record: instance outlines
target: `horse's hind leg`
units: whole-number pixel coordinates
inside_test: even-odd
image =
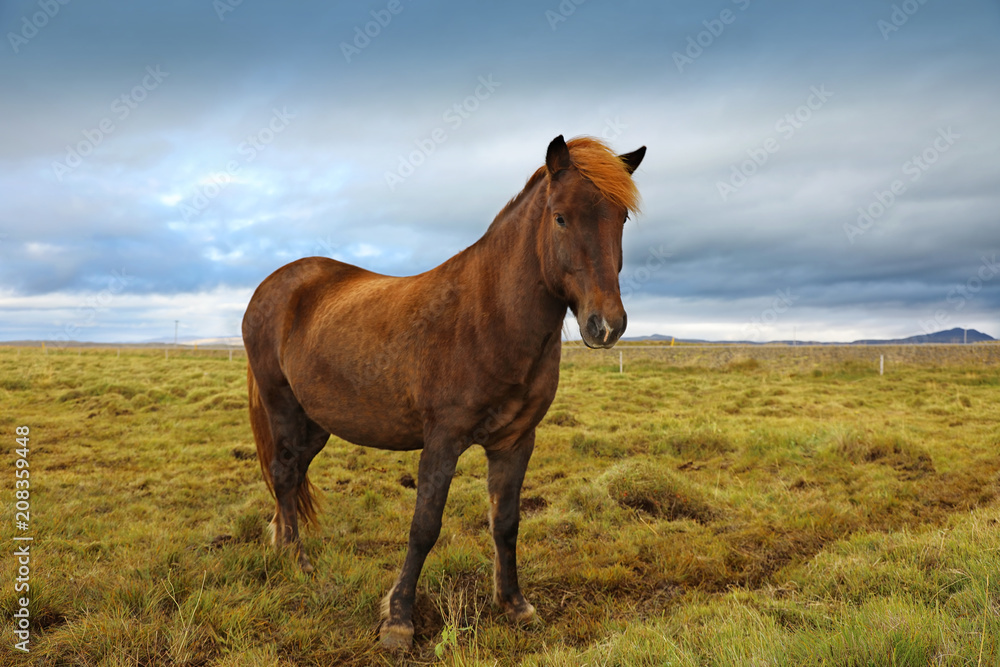
[[[298,521],[300,514],[306,522],[316,522],[315,509],[311,486],[307,477],[308,468],[312,460],[328,441],[329,434],[308,418],[289,390],[285,389],[283,400],[273,402],[269,409],[275,452],[269,467],[276,500],[276,511],[271,523],[273,542],[278,548],[291,547],[296,552],[302,571],[313,572],[313,566],[301,546]]]

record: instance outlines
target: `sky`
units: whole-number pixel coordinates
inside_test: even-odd
[[[621,282],[630,336],[654,334],[714,340],[849,340],[900,337],[959,327],[974,328],[1000,338],[1000,4],[997,0],[637,1],[447,2],[396,0],[345,3],[214,0],[130,3],[16,0],[0,4],[0,340],[136,342],[184,337],[235,336],[254,288],[275,269],[302,256],[324,255],[392,275],[427,271],[474,242],[538,166],[554,136],[596,135],[622,153],[647,145],[647,156],[634,177],[643,199],[642,213],[626,224]]]

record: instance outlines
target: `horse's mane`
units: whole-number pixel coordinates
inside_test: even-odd
[[[594,137],[580,136],[567,141],[571,162],[581,175],[591,181],[608,201],[633,213],[638,213],[640,209],[640,198],[638,190],[623,162],[604,142]],[[509,201],[497,216],[498,220],[519,203],[523,196],[533,188],[548,172],[543,164],[530,176],[521,192]]]
[[[634,213],[639,211],[640,199],[638,190],[623,162],[603,141],[592,137],[582,136],[570,140],[567,145],[572,163],[583,176],[592,182],[609,202]]]

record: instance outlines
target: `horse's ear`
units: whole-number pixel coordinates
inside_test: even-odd
[[[558,172],[562,170],[568,169],[571,165],[569,150],[563,136],[559,134],[548,146],[546,157],[546,165],[549,175],[553,176]]]
[[[646,152],[646,147],[643,146],[638,149],[630,153],[624,154],[618,156],[623,162],[628,173],[631,174],[636,170],[642,161]]]

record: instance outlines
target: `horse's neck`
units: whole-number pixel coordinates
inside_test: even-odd
[[[489,326],[498,327],[508,343],[521,343],[531,348],[561,329],[567,305],[548,292],[544,284],[538,250],[537,236],[546,189],[543,178],[533,182],[499,214],[485,235],[469,249],[466,279],[479,286],[482,309],[478,316],[489,321]]]

